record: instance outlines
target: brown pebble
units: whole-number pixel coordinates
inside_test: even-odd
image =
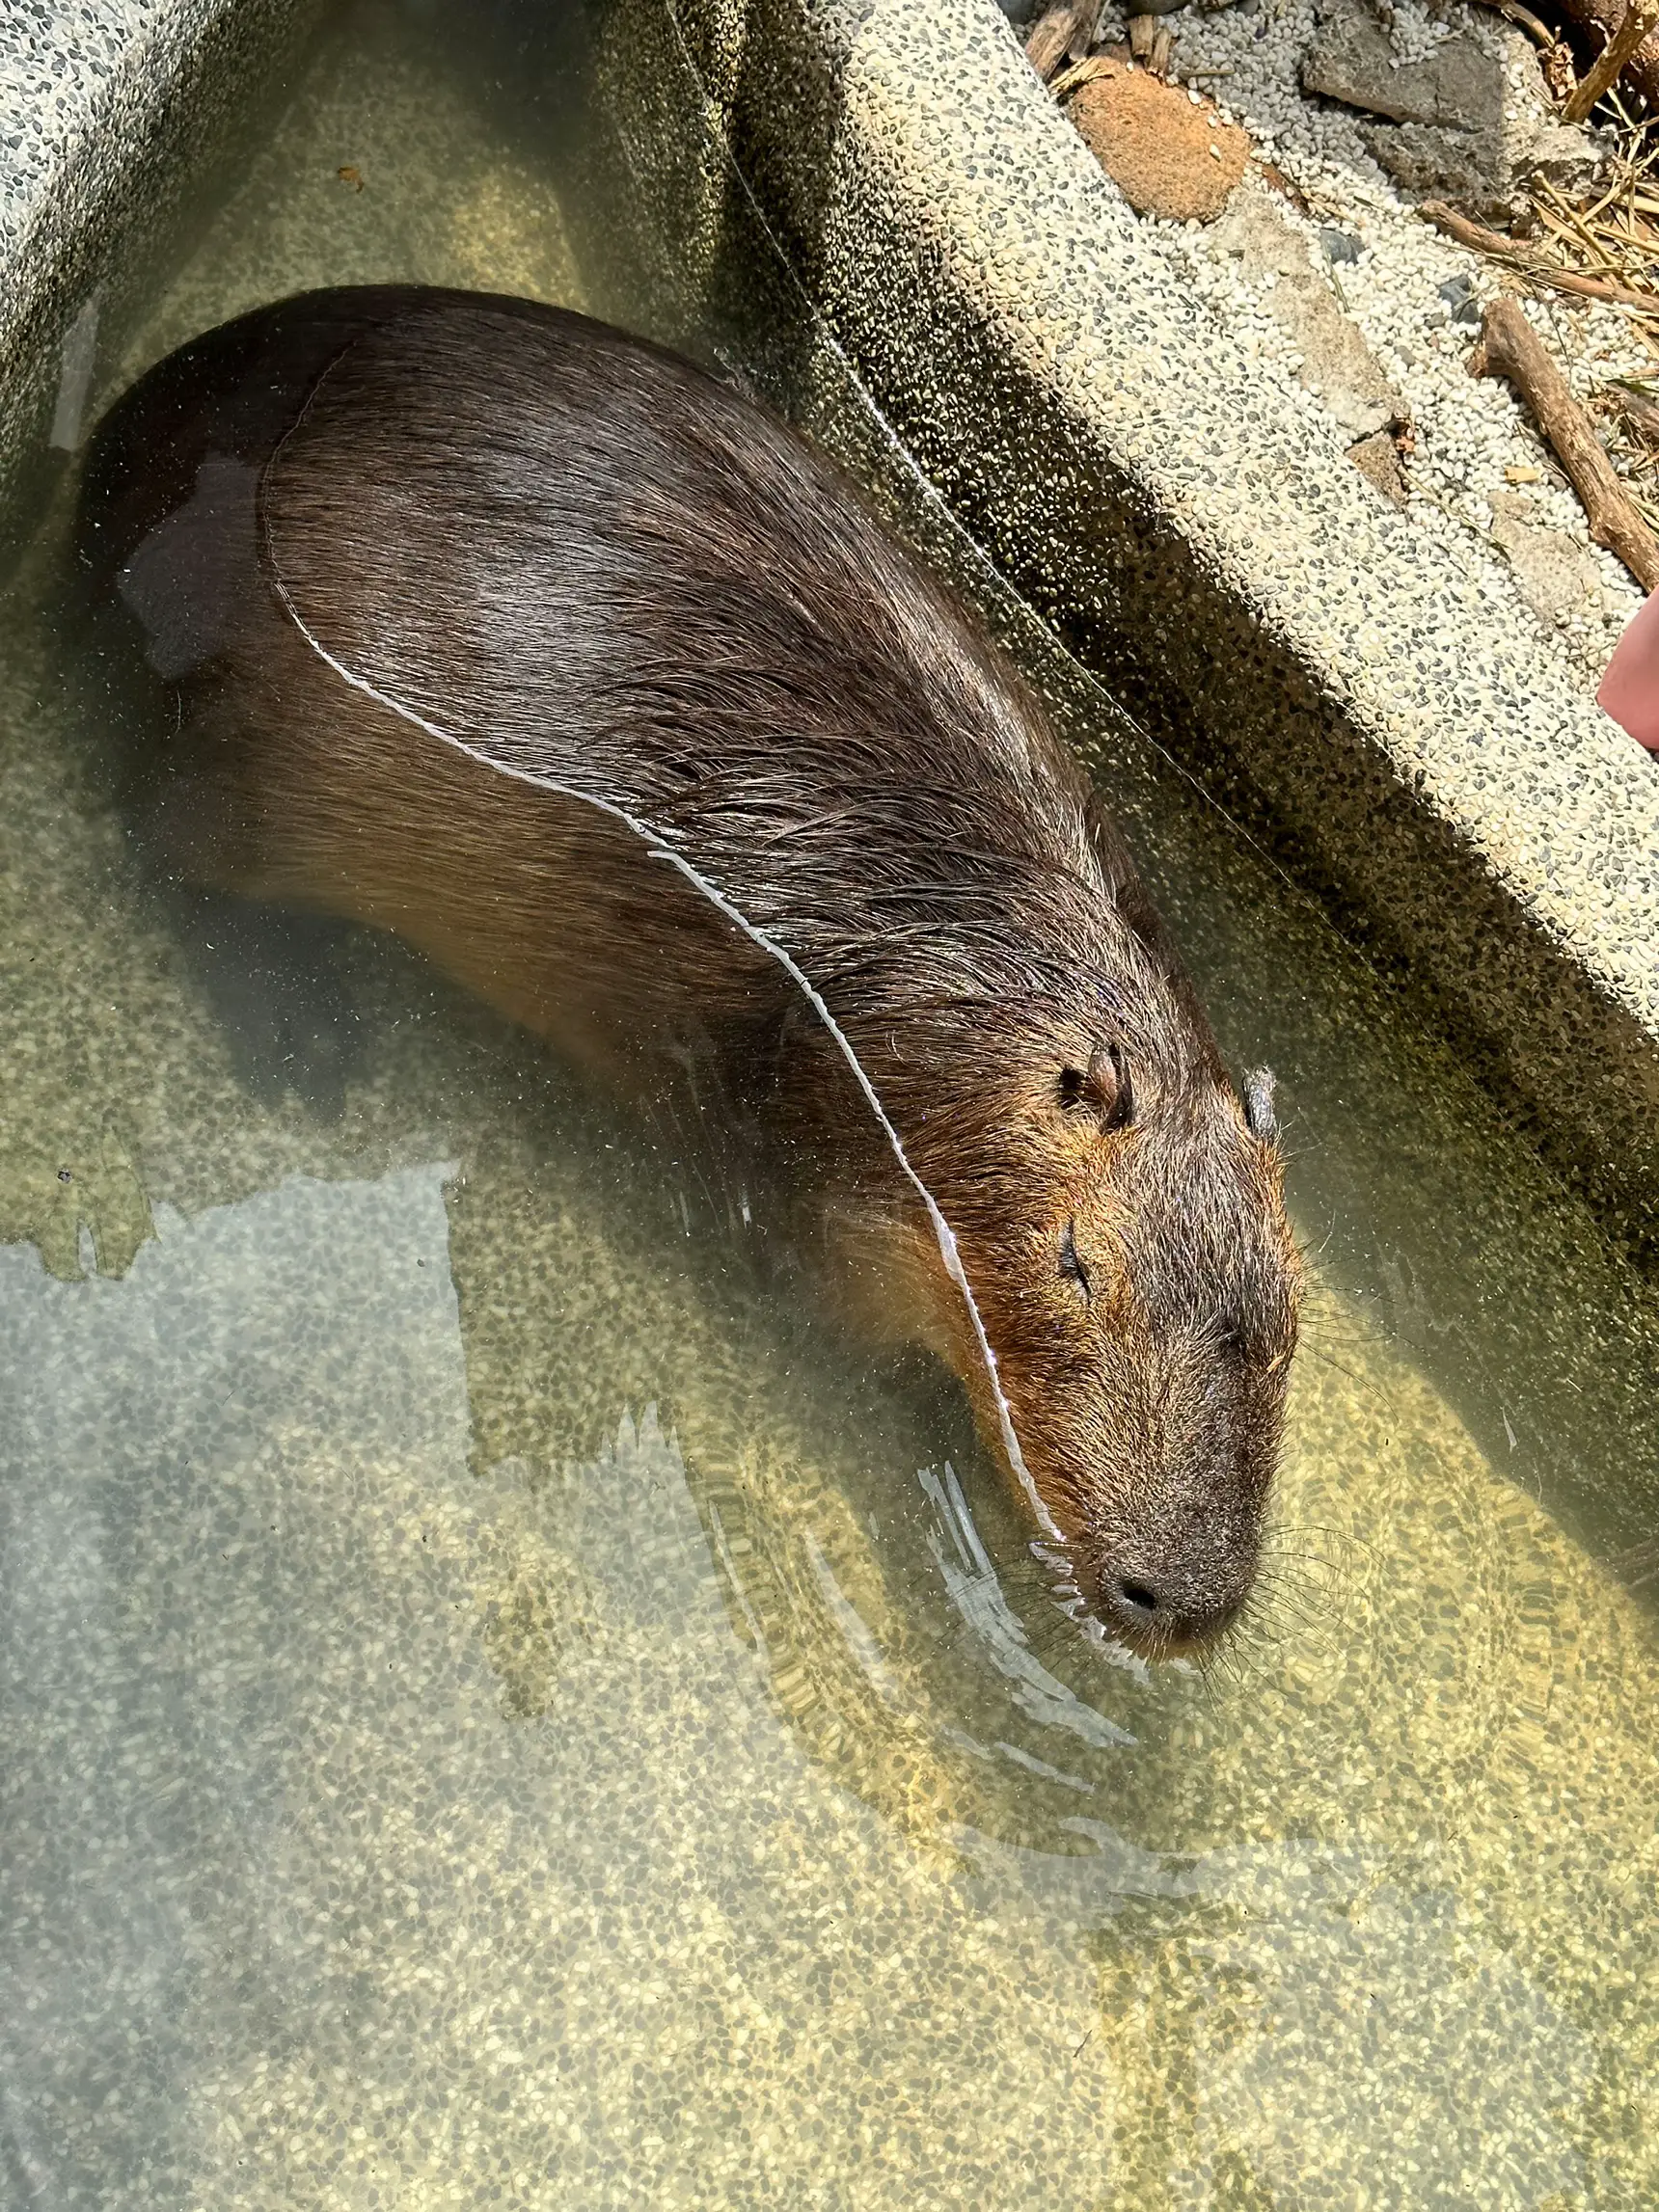
[[[1409,496],[1401,467],[1400,451],[1393,435],[1384,428],[1347,447],[1349,460],[1371,483],[1396,505],[1404,506]]]
[[[1243,130],[1224,121],[1211,101],[1192,98],[1184,88],[1163,84],[1142,69],[1093,80],[1081,87],[1067,112],[1102,167],[1137,211],[1175,220],[1212,221],[1243,175],[1251,145]]]

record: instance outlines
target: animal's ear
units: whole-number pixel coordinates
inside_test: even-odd
[[[1279,1133],[1274,1102],[1275,1079],[1270,1068],[1262,1067],[1246,1072],[1242,1084],[1242,1099],[1246,1122],[1253,1134],[1267,1144],[1276,1142]]]
[[[1096,1044],[1085,1067],[1066,1066],[1060,1072],[1058,1088],[1061,1106],[1068,1112],[1090,1112],[1108,1130],[1122,1127],[1132,1119],[1134,1111],[1133,1090],[1128,1061],[1120,1044]]]

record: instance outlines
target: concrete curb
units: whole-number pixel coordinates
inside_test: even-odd
[[[252,104],[269,97],[271,70],[322,11],[322,0],[20,0],[0,13],[0,503],[15,507],[55,451],[73,445],[102,333],[122,324],[152,276],[156,253],[176,243],[202,175],[229,153],[234,127]]]
[[[1659,1233],[1659,775],[1518,625],[1486,575],[1449,576],[1430,546],[1274,392],[1262,389],[1220,323],[1183,292],[1158,248],[1047,98],[991,0],[674,0],[687,43],[761,208],[840,344],[910,448],[975,536],[1124,704],[1398,969],[1427,992],[1461,1048],[1550,1158],[1583,1183],[1615,1231],[1648,1249]]]

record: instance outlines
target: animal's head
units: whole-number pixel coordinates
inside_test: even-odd
[[[1150,1659],[1176,1656],[1210,1643],[1237,1616],[1254,1583],[1278,1450],[1297,1321],[1299,1267],[1284,1206],[1270,1077],[1256,1075],[1236,1093],[1186,993],[1149,973],[1130,996],[1134,1012],[1114,1022],[1044,1021],[1009,1047],[989,1035],[976,1102],[931,1118],[930,1153],[951,1154],[947,1203],[1025,1467],[1064,1547],[1056,1554],[1061,1594],[1083,1623]],[[950,1356],[973,1390],[983,1427],[994,1438],[1000,1422],[975,1347],[959,1330]]]
[[[1269,1082],[1252,1078],[1241,1100],[1223,1080],[1164,1084],[1156,1060],[1137,1065],[1115,1040],[1061,1062],[1047,1109],[1036,1112],[1032,1188],[1043,1196],[986,1292],[987,1319],[1012,1417],[1034,1483],[1062,1534],[1081,1614],[1146,1657],[1171,1656],[1209,1642],[1237,1617],[1253,1584],[1278,1450],[1297,1316],[1298,1267],[1284,1210]]]

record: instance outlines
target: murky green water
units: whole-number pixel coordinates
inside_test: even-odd
[[[1027,634],[1135,834],[1236,1059],[1276,1066],[1315,1281],[1269,1590],[1225,1666],[1149,1679],[1101,1662],[1046,1606],[953,1388],[924,1367],[861,1361],[776,1278],[777,1231],[660,1126],[620,1130],[542,1053],[390,945],[159,906],[124,855],[98,720],[54,615],[55,509],[0,618],[0,2200],[21,2206],[944,2205],[1077,2207],[1644,2206],[1659,2199],[1659,1632],[1642,1577],[1655,1530],[1654,1298],[1319,920]],[[581,304],[720,349],[794,402],[972,586],[975,563],[920,502],[727,195],[718,256],[673,235],[641,267],[612,204],[613,141],[585,127],[573,47],[516,46],[504,16],[366,13],[322,53],[141,329],[105,337],[103,393],[194,329],[303,283],[394,276],[480,285]],[[641,74],[613,19],[592,66],[612,91]],[[666,26],[645,81],[678,82]],[[705,283],[696,321],[664,269]]]

